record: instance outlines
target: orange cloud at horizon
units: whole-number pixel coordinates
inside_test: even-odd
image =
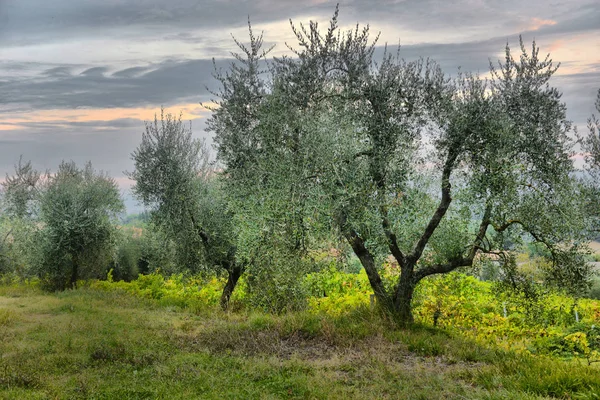
[[[83,122],[106,121],[129,118],[147,121],[153,120],[155,116],[160,114],[160,108],[152,107],[120,108],[76,109],[43,110],[30,112],[22,112],[5,118],[0,125],[0,131],[6,131],[22,129],[24,124],[31,123],[50,123],[63,124],[67,127],[69,123],[78,122]],[[210,111],[198,103],[193,103],[189,104],[179,104],[164,108],[165,114],[169,113],[177,116],[181,115],[182,120],[187,121],[206,117]],[[207,103],[204,105],[213,107],[217,104]]]
[[[19,125],[10,123],[11,124],[0,123],[0,131],[4,131],[15,130],[22,128]]]

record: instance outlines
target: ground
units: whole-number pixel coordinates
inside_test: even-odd
[[[214,309],[193,313],[167,307],[123,293],[84,289],[46,295],[31,287],[0,287],[0,398],[11,399],[255,399],[301,398],[306,399],[366,398],[371,399],[537,399],[554,397],[592,399],[600,394],[599,370],[579,363],[522,356],[480,346],[445,332],[422,327],[399,329],[364,309],[336,319],[303,313],[274,316],[257,313],[224,313]]]

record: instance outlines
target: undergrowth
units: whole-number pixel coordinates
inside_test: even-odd
[[[578,299],[556,292],[541,293],[534,299],[526,298],[522,295],[499,290],[493,283],[481,281],[469,275],[455,273],[423,281],[417,288],[413,301],[415,319],[419,324],[441,328],[464,336],[486,345],[491,345],[507,350],[536,355],[549,355],[567,358],[579,358],[590,364],[600,360],[600,301],[588,299]],[[185,278],[181,275],[164,278],[161,274],[141,275],[137,280],[130,282],[96,281],[89,284],[91,288],[107,291],[123,291],[140,298],[149,299],[162,306],[174,307],[198,314],[206,313],[218,307],[223,280],[215,279]],[[331,268],[307,276],[304,283],[308,296],[306,311],[310,314],[332,317],[344,317],[362,309],[369,311],[375,308],[369,283],[365,273],[344,273]],[[245,303],[245,285],[243,279],[232,296],[231,307],[234,311],[253,312]],[[387,270],[383,277],[391,281],[395,270]],[[354,319],[348,317],[348,324],[352,324]]]

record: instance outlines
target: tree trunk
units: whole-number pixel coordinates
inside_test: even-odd
[[[243,270],[241,267],[235,265],[230,269],[228,269],[228,278],[225,286],[223,290],[220,302],[221,306],[223,310],[227,310],[229,304],[230,298],[236,286],[238,281],[242,274]]]
[[[412,268],[405,268],[401,274],[399,282],[394,295],[394,313],[400,323],[404,325],[412,324],[415,321],[412,313],[412,298],[416,284],[413,279]]]
[[[375,260],[373,256],[366,247],[362,238],[353,231],[348,231],[345,235],[348,242],[351,246],[355,254],[359,259],[364,268],[379,306],[388,311],[392,311],[392,304],[391,299],[385,289],[382,281],[375,264]]]
[[[73,261],[72,264],[72,268],[70,281],[70,285],[72,289],[76,289],[77,282],[78,278],[78,265],[76,261]]]

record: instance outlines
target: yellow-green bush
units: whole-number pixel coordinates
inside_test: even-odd
[[[204,307],[213,307],[218,304],[224,283],[222,279],[213,278],[211,279],[202,279],[197,277],[185,278],[181,275],[174,275],[168,278],[164,277],[158,273],[146,275],[139,275],[138,279],[130,282],[121,281],[117,282],[112,281],[112,277],[109,272],[108,281],[94,281],[91,285],[92,288],[103,290],[121,290],[139,297],[156,300],[162,305],[175,306],[183,308],[198,309]]]

